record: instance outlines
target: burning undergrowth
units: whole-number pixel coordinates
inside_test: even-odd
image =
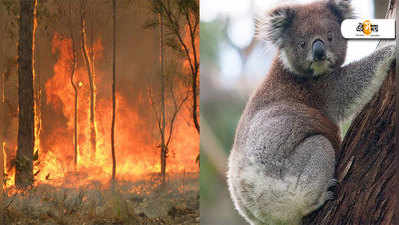
[[[7,172],[4,193],[0,202],[0,224],[97,224],[199,224],[199,186],[198,181],[199,165],[195,162],[199,149],[199,136],[190,120],[191,111],[189,107],[183,107],[176,118],[173,138],[169,147],[166,170],[167,174],[166,184],[161,184],[159,136],[156,121],[151,112],[151,101],[146,90],[134,94],[135,101],[128,94],[129,90],[122,89],[116,93],[117,105],[116,136],[117,182],[112,190],[110,183],[112,169],[110,136],[112,105],[110,94],[109,74],[101,69],[102,52],[101,39],[97,40],[93,47],[95,57],[98,63],[95,70],[96,98],[95,114],[96,144],[94,153],[90,144],[90,86],[87,72],[82,64],[77,65],[71,81],[72,43],[70,39],[55,34],[52,43],[52,50],[57,59],[53,67],[53,73],[46,81],[42,90],[43,103],[41,111],[40,147],[35,150],[34,167],[34,184],[27,190],[17,190],[14,185],[15,168],[13,168],[17,142],[10,141],[3,143],[4,167]],[[77,102],[77,139],[74,138],[75,94],[72,82],[78,85]],[[77,155],[74,150],[76,139]],[[128,84],[120,86],[126,88]]]
[[[151,175],[146,179],[120,182],[114,191],[99,182],[91,182],[82,186],[69,188],[61,186],[57,187],[47,184],[38,184],[31,189],[23,192],[13,193],[12,188],[8,189],[9,193],[4,195],[1,207],[0,224],[63,224],[67,225],[80,224],[158,224],[199,224],[198,173],[181,173],[169,178],[167,184],[160,189],[158,175]]]
[[[96,88],[94,97],[95,105],[95,123],[96,139],[95,148],[91,148],[90,137],[90,82],[85,65],[81,63],[73,67],[73,55],[72,40],[59,34],[54,34],[52,42],[52,53],[56,56],[57,60],[53,67],[53,74],[46,80],[42,93],[44,101],[41,112],[42,116],[40,136],[40,147],[35,153],[36,157],[34,165],[35,185],[44,184],[50,184],[54,186],[73,187],[84,185],[95,181],[104,185],[109,182],[112,172],[111,145],[110,140],[112,109],[110,75],[102,69],[103,54],[104,50],[101,39],[97,39],[92,46],[91,56],[97,62],[93,67],[93,77]],[[160,171],[160,152],[157,125],[151,111],[151,100],[147,93],[147,87],[141,90],[124,90],[130,86],[121,84],[122,89],[116,92],[117,105],[116,138],[117,180],[135,181],[142,178]],[[199,136],[190,122],[190,107],[183,107],[176,118],[173,130],[174,134],[169,149],[169,155],[166,169],[167,173],[198,173],[199,167],[195,161],[199,150]],[[14,172],[12,168],[12,159],[15,155],[16,148],[11,142],[7,144],[8,150],[5,154],[5,165],[7,172],[7,187],[12,186],[14,182]],[[135,92],[133,102],[128,93]],[[74,120],[76,115],[76,137],[74,138],[75,127]],[[77,87],[76,91],[73,87],[74,83]],[[189,89],[182,86],[181,89]],[[76,154],[74,149],[76,143]]]

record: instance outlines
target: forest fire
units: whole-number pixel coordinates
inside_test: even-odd
[[[0,3],[0,26],[8,35],[0,34],[0,135],[0,193],[0,224],[146,224],[151,225],[166,224],[199,224],[199,0],[180,1],[158,0],[117,1],[113,0],[99,2],[95,0],[69,1],[57,0],[51,1],[19,0]]]
[[[110,135],[112,112],[112,101],[106,94],[96,95],[96,153],[90,152],[89,103],[89,89],[87,72],[84,66],[79,66],[75,71],[73,82],[78,84],[77,131],[78,142],[77,149],[77,164],[75,169],[74,160],[74,89],[71,83],[72,41],[58,34],[54,34],[52,42],[52,53],[57,56],[57,61],[54,66],[52,77],[46,81],[44,93],[48,110],[44,113],[54,112],[61,114],[66,122],[66,126],[58,126],[59,122],[51,121],[54,125],[50,132],[42,132],[40,143],[41,144],[34,170],[36,183],[49,183],[53,185],[79,185],[95,180],[105,184],[110,181],[112,170]],[[134,181],[138,178],[142,179],[147,175],[159,173],[160,169],[160,153],[155,132],[156,124],[149,124],[147,119],[141,119],[137,109],[141,105],[129,105],[124,96],[117,92],[117,106],[116,139],[117,179]],[[199,150],[199,139],[196,131],[189,121],[191,114],[189,107],[182,109],[175,123],[173,140],[169,146],[170,152],[167,162],[166,172],[171,173],[181,173],[198,172],[199,168],[195,160]],[[95,82],[98,87],[106,89],[105,78],[106,74],[99,70],[96,70]],[[99,38],[93,47],[96,60],[101,61],[103,48]],[[145,107],[149,104],[149,99],[142,95],[138,102]],[[14,173],[12,170],[8,184],[12,186]]]

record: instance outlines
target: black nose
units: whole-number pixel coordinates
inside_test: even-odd
[[[316,61],[324,60],[326,56],[325,51],[324,42],[318,39],[314,41],[312,47],[312,51],[313,59]]]

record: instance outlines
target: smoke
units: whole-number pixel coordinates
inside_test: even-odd
[[[70,73],[68,62],[71,52],[71,32],[77,44],[78,66],[75,81],[83,84],[79,91],[79,136],[79,170],[88,174],[88,178],[104,180],[109,179],[111,171],[110,138],[112,107],[111,96],[112,74],[112,39],[111,4],[107,1],[87,0],[87,27],[89,47],[94,45],[95,52],[96,96],[96,121],[98,136],[96,160],[91,162],[86,156],[88,149],[89,136],[87,135],[89,103],[89,84],[80,46],[80,1],[67,1],[53,0],[46,3],[46,9],[53,17],[39,16],[36,49],[36,72],[40,79],[42,120],[39,158],[40,162],[38,180],[43,180],[62,177],[73,168],[74,145],[73,130],[73,106],[74,92],[69,79]],[[150,104],[149,89],[155,96],[159,95],[159,31],[155,29],[144,29],[143,25],[146,21],[155,17],[148,8],[148,1],[140,0],[131,5],[131,1],[118,1],[119,7],[117,11],[116,67],[117,111],[116,136],[117,174],[124,180],[147,172],[159,172],[159,133],[155,115]],[[170,147],[170,154],[167,167],[172,171],[198,171],[195,159],[199,150],[199,137],[192,124],[188,100],[176,120],[174,139]],[[166,49],[167,67],[168,75],[175,77],[182,76],[189,76],[182,67],[184,59],[180,58],[170,49]],[[183,90],[175,93],[184,93],[190,88],[175,78],[175,88]],[[15,96],[8,96],[12,100]],[[10,151],[10,155],[16,154]]]

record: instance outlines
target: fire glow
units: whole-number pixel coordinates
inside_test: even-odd
[[[74,92],[71,81],[72,41],[55,33],[52,42],[52,53],[58,57],[53,69],[53,75],[46,81],[43,92],[46,98],[46,108],[63,115],[66,126],[57,126],[57,120],[51,130],[41,134],[38,164],[34,167],[35,183],[50,183],[54,185],[76,185],[95,180],[105,184],[110,181],[112,172],[111,145],[110,139],[112,111],[112,102],[110,93],[105,96],[96,94],[96,150],[93,157],[90,152],[90,135],[89,116],[90,104],[89,81],[85,65],[79,65],[75,71],[74,82],[78,87],[78,146],[77,169],[74,165]],[[160,173],[160,150],[157,146],[159,143],[155,124],[149,124],[149,119],[142,119],[137,107],[151,108],[148,98],[140,94],[137,105],[130,104],[127,100],[128,96],[123,96],[117,89],[116,98],[117,107],[116,138],[117,179],[133,181],[151,174]],[[167,162],[167,173],[199,172],[199,167],[195,160],[199,151],[199,136],[192,124],[190,107],[184,107],[176,119],[173,140],[169,148],[170,152]],[[101,84],[112,76],[103,72],[96,68],[95,73],[95,79],[97,90],[108,85],[106,91],[111,91],[111,83]],[[103,59],[103,49],[101,39],[97,39],[93,46],[96,62]],[[14,185],[14,170],[9,175],[8,185]],[[72,174],[79,175],[77,179],[73,179]],[[187,66],[184,61],[183,66]]]

